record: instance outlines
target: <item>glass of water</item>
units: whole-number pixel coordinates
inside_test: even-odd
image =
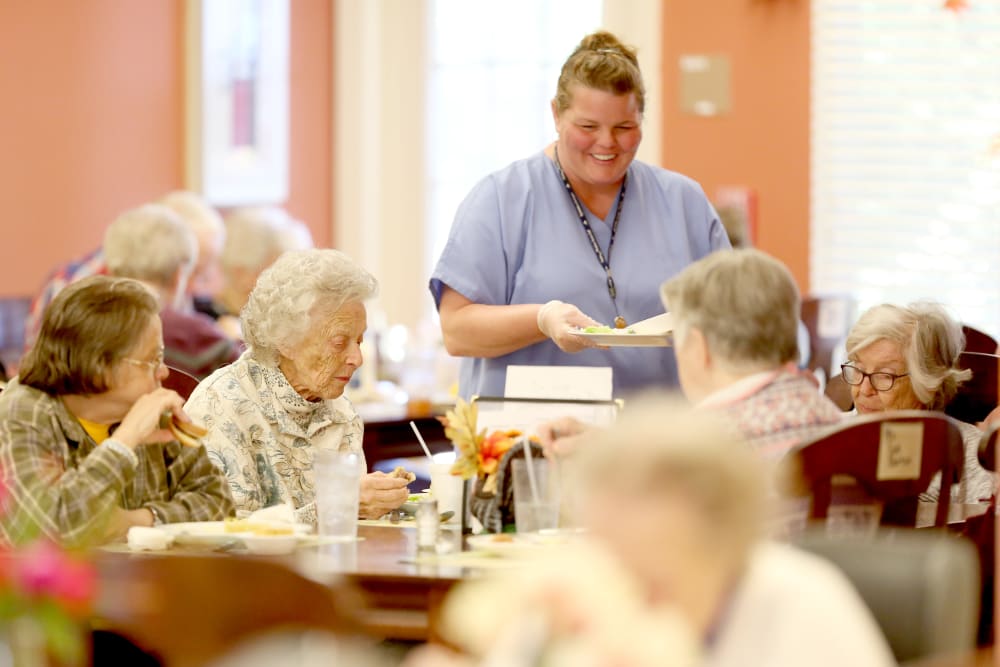
[[[330,450],[319,450],[314,453],[314,480],[319,536],[352,540],[356,539],[359,504],[359,494],[360,478],[362,473],[360,457],[355,453]]]
[[[552,462],[546,459],[537,459],[530,463],[532,475],[528,474],[528,461],[521,459],[512,460],[514,506],[516,529],[518,533],[524,533],[557,528],[559,521],[560,498],[558,478]]]

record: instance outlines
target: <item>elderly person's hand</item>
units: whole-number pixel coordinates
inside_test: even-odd
[[[399,507],[407,500],[409,493],[407,485],[407,479],[388,475],[381,472],[373,472],[362,477],[360,485],[359,514],[362,518],[371,519],[376,519]]]
[[[582,434],[586,433],[590,429],[587,425],[572,417],[563,417],[538,426],[536,431],[546,456],[552,458],[569,455],[575,450]]]
[[[131,408],[114,433],[114,439],[133,449],[142,443],[161,442],[169,442],[177,438],[168,430],[160,427],[160,417],[164,412],[169,411],[178,416],[181,421],[191,421],[183,411],[184,400],[174,391],[164,388],[159,388],[139,398]]]
[[[537,320],[538,329],[555,343],[563,352],[574,353],[595,346],[593,342],[574,333],[576,329],[592,326],[599,326],[598,322],[586,315],[575,306],[556,300],[545,303],[538,311]]]

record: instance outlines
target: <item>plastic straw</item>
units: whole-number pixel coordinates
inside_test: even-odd
[[[409,423],[419,443],[428,459],[432,462],[434,461],[433,457],[428,447],[417,426],[414,421],[410,421]]]
[[[533,502],[537,508],[540,504],[540,495],[534,469],[533,458],[531,450],[531,443],[528,438],[524,438],[524,447],[526,466]]]

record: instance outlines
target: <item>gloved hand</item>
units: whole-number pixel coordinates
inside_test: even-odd
[[[596,347],[594,343],[586,338],[573,333],[578,329],[590,326],[599,326],[598,322],[586,315],[575,306],[556,300],[552,300],[543,305],[539,310],[537,318],[537,324],[540,331],[549,338],[564,352],[575,353],[587,348]]]

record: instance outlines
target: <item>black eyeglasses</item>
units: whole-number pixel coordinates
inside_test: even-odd
[[[849,364],[842,364],[841,366],[843,379],[850,385],[855,386],[861,385],[867,376],[873,389],[882,392],[890,390],[894,385],[897,379],[908,376],[908,373],[900,374],[899,375],[886,372],[881,372],[867,373]]]

